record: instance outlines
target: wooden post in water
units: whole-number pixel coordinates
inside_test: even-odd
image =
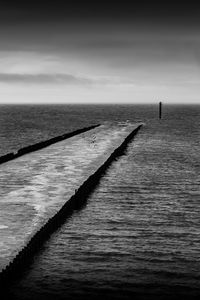
[[[163,118],[162,117],[162,102],[159,102],[159,119]]]

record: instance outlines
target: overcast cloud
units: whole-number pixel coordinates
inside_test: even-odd
[[[101,89],[101,97],[110,101],[124,101],[124,89],[120,99],[120,88],[126,88],[126,102],[129,95],[130,101],[151,101],[160,95],[170,101],[185,99],[184,101],[197,101],[200,90],[199,80],[200,76],[200,22],[197,9],[192,5],[163,3],[159,4],[153,1],[144,5],[139,2],[135,1],[133,5],[121,1],[91,2],[83,1],[78,5],[74,5],[74,1],[60,1],[48,4],[44,1],[39,6],[39,2],[20,1],[16,5],[2,5],[0,13],[0,85],[4,95],[0,101],[14,101],[19,85],[21,89],[34,83],[34,90],[42,91],[40,87],[49,85],[56,90],[62,91],[62,102],[64,98],[79,102],[78,96],[87,98],[85,87],[92,90],[90,96],[95,103],[100,97],[93,88],[98,85]],[[112,85],[112,94],[107,90]],[[34,98],[30,93],[29,97],[35,102]],[[67,89],[61,89],[61,85]]]

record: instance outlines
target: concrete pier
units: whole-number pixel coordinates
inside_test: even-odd
[[[0,156],[0,164],[4,163],[17,158],[21,156],[32,152],[37,151],[54,144],[59,142],[77,135],[88,131],[100,126],[100,124],[99,124],[88,127],[85,127],[72,132],[67,133],[44,141],[39,142],[35,144],[24,147],[20,149],[15,153],[12,152],[2,156]]]
[[[5,286],[9,284],[11,280],[18,278],[19,274],[23,272],[31,262],[34,256],[41,248],[41,247],[54,231],[58,229],[66,220],[66,218],[72,214],[74,210],[78,209],[85,204],[88,197],[96,187],[100,180],[114,160],[123,155],[128,145],[133,139],[141,127],[141,124],[133,127],[135,128],[128,135],[124,136],[126,133],[126,128],[121,130],[119,134],[119,138],[116,139],[116,131],[113,138],[114,142],[112,146],[108,148],[107,152],[109,155],[104,155],[104,159],[98,160],[98,168],[92,172],[87,179],[82,182],[79,187],[76,191],[61,207],[53,216],[48,219],[48,221],[39,228],[30,239],[24,247],[23,246],[11,262],[4,268],[0,274],[0,284]],[[116,146],[116,145],[120,140],[120,145]],[[98,151],[102,151],[101,149]]]

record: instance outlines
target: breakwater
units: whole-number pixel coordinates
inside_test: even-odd
[[[67,217],[71,215],[73,211],[81,207],[97,185],[101,178],[104,174],[113,161],[123,154],[127,147],[129,143],[135,136],[142,125],[140,125],[135,129],[127,136],[119,147],[115,149],[105,162],[91,175],[88,178],[77,190],[73,196],[69,199],[55,215],[47,221],[31,239],[27,244],[17,255],[9,265],[1,272],[0,277],[0,283],[5,285],[9,284],[11,280],[17,278],[20,272],[23,272],[30,263],[34,256],[41,248],[43,244],[55,230],[57,230],[65,221]]]
[[[64,135],[57,136],[47,140],[39,142],[35,144],[24,147],[18,150],[16,153],[12,152],[2,156],[0,156],[0,164],[4,163],[22,156],[29,153],[40,150],[51,145],[64,140],[93,129],[100,126],[100,124],[99,124],[91,126],[82,128],[75,131],[63,134]]]

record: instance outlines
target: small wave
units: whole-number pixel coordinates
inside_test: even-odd
[[[9,227],[5,225],[0,225],[0,229],[5,229]]]

